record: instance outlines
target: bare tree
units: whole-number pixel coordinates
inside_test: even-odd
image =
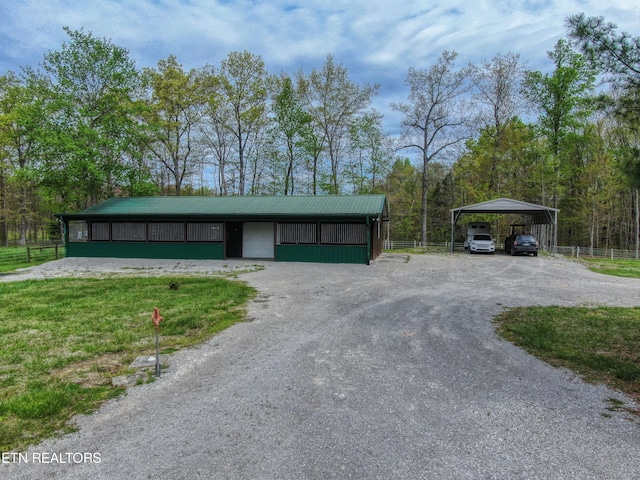
[[[410,67],[405,83],[410,87],[409,103],[390,105],[393,109],[402,113],[404,117],[401,124],[402,142],[399,149],[414,148],[420,152],[422,167],[421,222],[421,243],[427,243],[428,166],[430,162],[448,149],[469,138],[468,116],[463,106],[463,95],[471,90],[472,84],[469,80],[470,72],[469,67],[454,71],[454,61],[457,56],[455,52],[444,51],[437,63],[427,70],[420,70]]]
[[[339,178],[341,161],[347,150],[347,141],[351,122],[369,106],[372,97],[377,93],[378,85],[358,85],[349,80],[347,68],[335,63],[332,55],[328,55],[322,69],[318,71],[314,69],[307,79],[298,74],[298,83],[300,87],[305,110],[313,117],[313,122],[322,135],[322,144],[326,146],[325,151],[329,158],[330,164],[330,172],[329,181],[326,187],[330,193],[336,194],[340,192]]]
[[[250,142],[255,138],[258,131],[263,130],[268,121],[267,112],[267,103],[273,81],[272,77],[267,73],[263,59],[246,51],[230,53],[222,62],[219,76],[221,96],[218,108],[218,117],[220,121],[225,122],[225,127],[234,136],[238,165],[238,194],[245,195],[248,160],[246,155],[252,148]]]
[[[497,137],[503,132],[509,122],[521,111],[524,101],[521,91],[521,86],[524,74],[524,67],[518,54],[509,53],[505,55],[496,55],[491,61],[483,62],[481,66],[471,66],[471,77],[476,91],[474,97],[484,108],[481,118],[485,127],[495,127]]]
[[[474,98],[481,107],[479,119],[483,132],[493,140],[493,147],[489,177],[489,189],[494,190],[499,177],[498,170],[499,159],[504,138],[510,124],[518,115],[522,108],[524,101],[521,91],[524,69],[517,54],[509,53],[505,55],[497,55],[489,62],[485,62],[480,66],[471,66],[471,76],[475,89]]]
[[[207,65],[199,73],[199,83],[205,102],[205,114],[199,126],[201,141],[205,150],[205,158],[214,171],[215,191],[221,195],[227,195],[230,190],[227,178],[227,167],[231,160],[236,143],[233,134],[228,127],[231,123],[229,109],[223,108],[225,96],[222,92],[220,77],[215,67]]]

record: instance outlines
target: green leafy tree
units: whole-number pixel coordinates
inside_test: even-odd
[[[525,72],[524,93],[529,102],[539,111],[538,123],[541,133],[547,141],[549,155],[548,160],[552,167],[555,177],[552,189],[552,201],[554,208],[558,208],[562,190],[572,180],[574,173],[570,153],[575,147],[575,143],[580,141],[581,134],[593,109],[593,101],[592,97],[595,81],[595,72],[580,54],[572,50],[568,42],[561,38],[549,55],[555,68],[552,74],[545,74],[539,71],[529,71]]]
[[[636,258],[640,258],[640,142],[638,136],[638,129],[634,122],[630,122],[629,118],[614,114],[609,117],[612,127],[608,130],[610,143],[608,149],[612,151],[617,161],[618,171],[622,174],[627,186],[632,190],[632,206],[628,211],[633,211],[634,221],[634,230],[619,241],[621,245],[631,245],[635,248]],[[621,227],[620,231],[629,230]]]
[[[567,17],[566,23],[569,30],[569,35],[587,59],[596,68],[613,76],[612,80],[625,88],[636,90],[640,89],[640,37],[635,37],[625,32],[618,33],[616,24],[605,21],[604,17],[588,17],[583,13]],[[635,106],[640,112],[640,107]]]
[[[37,137],[38,127],[42,122],[42,111],[39,107],[35,91],[16,75],[10,71],[7,75],[0,77],[0,219],[2,224],[0,228],[2,243],[7,243],[8,221],[14,217],[18,225],[18,244],[26,245],[29,226],[37,215],[37,199],[36,195],[37,177],[36,172],[39,157]]]
[[[304,169],[307,173],[308,180],[306,182],[306,193],[315,195],[318,194],[319,188],[320,164],[322,154],[324,150],[324,138],[315,124],[312,118],[312,122],[306,123],[302,131],[302,138],[300,143],[301,151],[303,157]]]
[[[378,192],[381,185],[381,180],[389,171],[393,157],[393,150],[390,139],[384,135],[382,125],[382,115],[378,112],[372,111],[357,118],[352,122],[349,133],[350,155],[344,172],[352,186],[354,194],[362,194]]]
[[[125,160],[139,154],[141,130],[138,120],[140,105],[137,101],[141,91],[141,84],[138,72],[126,49],[115,45],[106,39],[94,38],[92,34],[64,28],[70,39],[60,50],[49,52],[43,62],[44,76],[34,74],[32,84],[42,89],[38,96],[46,99],[47,122],[41,129],[40,143],[45,149],[43,163],[41,188],[45,189],[52,200],[63,208],[84,208],[112,195],[128,183],[130,166]]]
[[[301,102],[294,87],[293,82],[289,76],[282,76],[278,83],[279,89],[272,105],[275,123],[273,130],[277,145],[277,151],[281,153],[284,158],[285,167],[284,176],[284,186],[283,190],[285,195],[294,194],[295,188],[295,169],[302,155],[302,147],[305,137],[305,133],[312,119],[310,115],[302,108]]]
[[[635,225],[635,240],[636,258],[640,249],[640,207],[638,199],[640,195],[640,117],[640,37],[623,32],[618,33],[616,24],[605,21],[604,17],[588,17],[582,13],[567,18],[566,22],[570,37],[594,67],[607,74],[616,94],[614,98],[616,116],[623,121],[622,129],[627,130],[620,138],[625,140],[619,143],[622,171],[629,183],[634,188],[635,204],[634,209],[636,220]]]
[[[489,62],[484,62],[479,66],[471,66],[471,76],[474,86],[474,98],[480,107],[479,119],[482,132],[493,139],[491,158],[491,162],[487,165],[489,177],[489,189],[495,189],[501,180],[501,174],[497,171],[500,160],[500,152],[504,150],[503,145],[507,131],[511,123],[520,113],[523,106],[523,98],[521,92],[521,87],[523,76],[523,68],[518,55],[511,53],[505,55],[497,55]]]
[[[584,149],[586,156],[580,179],[575,183],[582,184],[581,204],[585,210],[581,218],[583,224],[580,230],[588,233],[590,248],[609,248],[621,242],[616,237],[620,227],[616,219],[618,202],[613,200],[628,195],[629,189],[624,180],[622,173],[616,164],[615,150],[608,148],[608,137],[603,120],[591,125],[586,133],[589,148]]]
[[[420,201],[421,175],[408,158],[395,160],[385,181],[388,200],[390,217],[389,226],[390,239],[415,241],[419,239],[420,233]]]
[[[163,170],[169,174],[176,195],[180,196],[182,186],[186,176],[194,172],[197,164],[197,154],[196,127],[203,116],[205,101],[200,89],[195,69],[185,73],[175,56],[171,55],[165,60],[160,60],[156,69],[145,69],[145,76],[151,91],[148,107],[144,114],[150,134],[149,148]]]
[[[514,118],[504,126],[499,146],[495,146],[495,131],[491,128],[483,130],[478,138],[468,140],[465,145],[465,151],[454,164],[454,174],[456,181],[456,204],[461,205],[477,203],[500,197],[508,197],[539,204],[542,195],[542,191],[545,181],[542,160],[544,152],[536,137],[534,127],[523,123],[520,119]]]
[[[200,86],[205,102],[205,110],[203,118],[199,125],[200,139],[204,149],[204,157],[210,159],[209,165],[213,168],[215,189],[220,195],[226,195],[233,191],[232,183],[227,178],[228,168],[232,158],[235,143],[234,136],[227,126],[231,124],[230,112],[222,107],[224,103],[224,96],[221,86],[221,80],[217,69],[213,66],[208,65],[198,72]]]

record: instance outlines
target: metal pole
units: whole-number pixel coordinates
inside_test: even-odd
[[[554,229],[553,235],[554,235],[553,239],[554,245],[554,249],[553,253],[557,255],[557,251],[558,231],[558,212],[554,211]]]
[[[454,249],[455,235],[455,225],[456,221],[454,219],[454,213],[452,210],[451,215],[451,238],[450,253],[453,253]]]
[[[159,354],[159,330],[156,326],[156,364],[155,373],[156,377],[160,377],[161,373],[160,363]]]

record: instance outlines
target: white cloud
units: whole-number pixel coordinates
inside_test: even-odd
[[[337,61],[345,65],[355,81],[382,85],[376,106],[386,114],[391,114],[382,108],[391,101],[403,101],[407,94],[403,82],[409,67],[428,68],[445,49],[459,52],[458,65],[489,60],[498,53],[519,53],[522,60],[535,69],[551,68],[546,52],[552,50],[558,39],[566,35],[565,19],[568,15],[583,12],[590,16],[602,16],[634,35],[639,35],[640,14],[638,6],[631,6],[629,0],[609,0],[604,6],[602,0],[438,0],[415,0],[392,2],[385,0],[344,0],[329,2],[325,0],[94,0],[90,2],[78,0],[0,0],[0,73],[24,66],[37,66],[47,51],[59,49],[66,38],[62,26],[93,32],[95,36],[109,38],[115,43],[128,49],[139,67],[155,66],[158,61],[173,53],[186,69],[218,63],[232,51],[247,50],[263,57],[268,69],[274,73],[284,70],[292,74],[299,69],[320,68],[327,54],[333,53]]]

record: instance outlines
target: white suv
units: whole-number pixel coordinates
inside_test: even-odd
[[[485,233],[478,233],[474,234],[469,244],[469,251],[471,254],[476,253],[487,253],[494,254],[495,250],[495,242],[491,234]]]

